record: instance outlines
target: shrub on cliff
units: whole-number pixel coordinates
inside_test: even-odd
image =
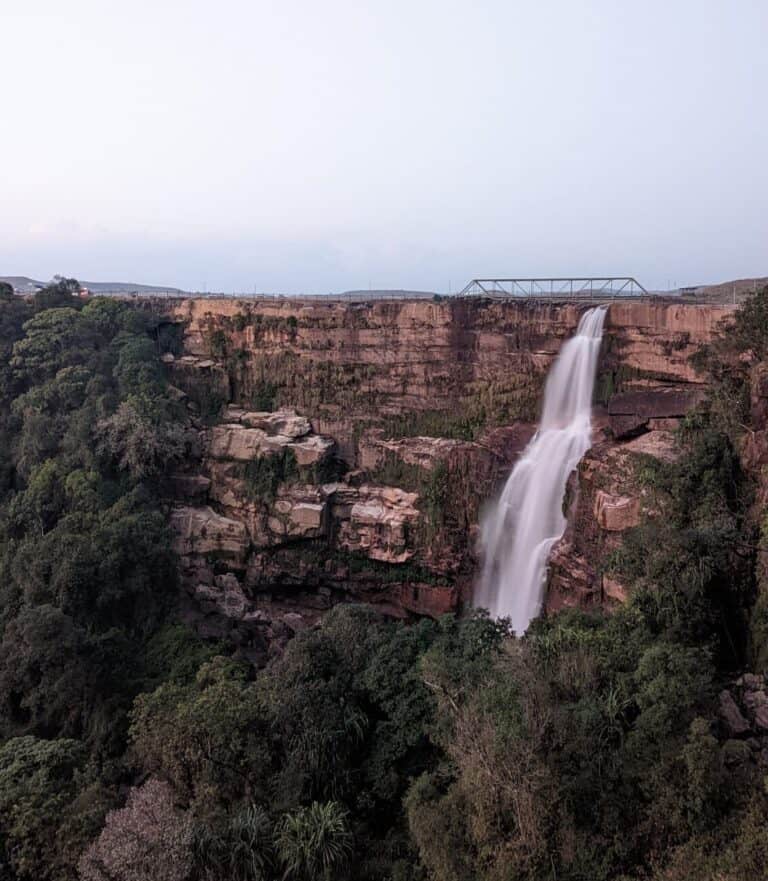
[[[709,378],[708,408],[716,425],[734,438],[740,436],[749,427],[750,381],[750,369],[768,357],[768,285],[747,299],[720,334],[710,344],[702,346],[692,359],[695,367]]]

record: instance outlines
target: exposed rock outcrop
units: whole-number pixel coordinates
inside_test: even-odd
[[[366,485],[358,488],[339,486],[333,488],[333,515],[338,524],[338,544],[340,548],[352,552],[362,552],[372,559],[388,563],[404,563],[414,557],[415,549],[409,538],[409,530],[415,529],[420,517],[417,507],[418,494],[406,492],[395,487],[375,487]]]
[[[734,307],[726,305],[699,306],[661,300],[653,301],[619,301],[611,304],[606,323],[606,331],[611,341],[615,362],[627,372],[636,371],[659,382],[703,384],[704,380],[695,370],[689,359],[701,345],[710,341],[719,329],[721,322],[733,313]]]
[[[237,424],[223,424],[211,428],[209,442],[209,453],[213,458],[249,462],[256,458],[285,450],[290,451],[294,456],[298,466],[315,465],[330,455],[335,444],[332,439],[315,436],[308,437],[309,427],[304,435],[270,434],[263,428],[250,428]]]
[[[752,747],[762,749],[768,761],[768,682],[763,674],[745,673],[729,685],[719,696],[719,715],[726,737],[750,739]]]
[[[635,436],[648,430],[673,430],[680,419],[701,401],[704,395],[704,389],[700,387],[686,388],[671,386],[634,390],[613,395],[608,403],[609,424],[615,438],[619,440]]]
[[[628,590],[616,577],[604,572],[602,564],[621,543],[623,533],[639,524],[642,513],[648,510],[649,497],[638,475],[645,455],[669,462],[676,454],[673,434],[656,430],[619,444],[609,439],[598,441],[583,458],[569,485],[569,523],[563,538],[554,548],[550,558],[547,608],[553,611],[568,606],[588,607],[600,603],[608,605],[626,601]]]
[[[290,410],[263,412],[231,407],[224,410],[217,425],[199,430],[199,460],[187,463],[187,471],[170,477],[176,503],[171,519],[182,566],[182,580],[189,600],[188,619],[204,633],[235,639],[245,653],[258,660],[280,645],[293,626],[309,626],[336,601],[352,599],[374,603],[391,615],[422,614],[439,615],[456,607],[461,587],[471,583],[468,523],[432,510],[441,499],[425,497],[431,489],[446,499],[477,485],[486,494],[499,468],[506,469],[510,460],[482,443],[423,437],[390,442],[374,434],[366,440],[368,469],[347,473],[334,458],[334,441],[315,434],[309,421]],[[410,489],[371,481],[372,476],[387,477],[408,481]],[[462,533],[461,552],[451,527]],[[461,512],[470,510],[465,500]]]
[[[639,524],[640,516],[640,501],[639,497],[610,494],[600,489],[595,493],[594,512],[595,520],[600,528],[612,532],[620,532]]]
[[[193,556],[205,557],[214,556],[227,559],[231,566],[244,563],[248,542],[246,530],[242,522],[219,515],[211,508],[207,506],[200,508],[179,507],[173,510],[171,517],[171,526],[175,536],[174,548],[181,557]]]

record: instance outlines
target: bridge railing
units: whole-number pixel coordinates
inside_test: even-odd
[[[650,296],[649,292],[633,277],[569,277],[495,278],[473,279],[459,292],[460,296],[478,295],[482,296],[501,297],[541,298],[545,297],[591,299]]]

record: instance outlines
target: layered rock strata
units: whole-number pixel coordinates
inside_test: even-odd
[[[188,619],[208,636],[227,636],[240,644],[245,653],[260,661],[299,628],[310,625],[335,602],[357,600],[375,604],[391,615],[423,614],[438,615],[456,608],[460,592],[471,585],[472,498],[456,503],[460,493],[488,492],[500,468],[506,468],[509,462],[487,445],[452,439],[417,437],[392,442],[370,435],[363,446],[367,468],[350,472],[337,457],[334,440],[314,433],[309,421],[290,410],[260,412],[229,406],[214,426],[199,428],[199,459],[188,462],[186,472],[172,475],[170,485],[174,503],[170,519],[186,594]],[[377,474],[390,483],[375,482]]]
[[[200,457],[172,479],[173,522],[187,590],[196,600],[196,623],[212,632],[234,627],[250,652],[260,653],[312,621],[335,601],[373,601],[392,615],[439,614],[470,598],[476,565],[475,542],[481,506],[498,488],[535,429],[543,383],[564,339],[571,335],[586,304],[467,299],[357,303],[307,301],[193,299],[167,304],[167,335],[177,342],[164,357],[172,381],[186,394],[200,431]],[[644,502],[633,480],[633,459],[642,454],[668,456],[670,432],[705,389],[688,357],[711,337],[730,309],[665,302],[611,304],[598,374],[597,398],[604,407],[596,442],[571,482],[571,526],[552,557],[549,607],[620,601],[625,588],[598,575],[597,561],[637,520]]]

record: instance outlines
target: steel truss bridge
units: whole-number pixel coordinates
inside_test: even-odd
[[[652,296],[634,277],[551,277],[549,278],[495,278],[473,279],[460,291],[459,296],[475,295],[493,297],[548,298],[605,299]]]

